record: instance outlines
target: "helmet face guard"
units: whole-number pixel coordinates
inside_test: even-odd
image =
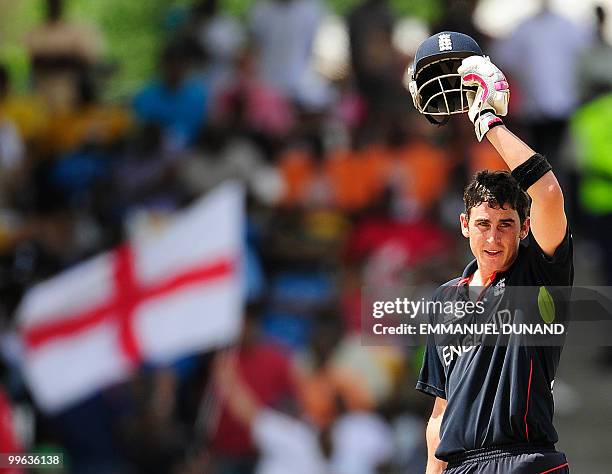
[[[432,36],[422,44],[416,54],[414,64],[408,68],[404,81],[411,94],[415,108],[433,124],[443,124],[447,122],[451,115],[467,112],[469,108],[468,94],[476,92],[477,86],[463,86],[461,77],[457,71],[463,59],[470,56],[483,54],[473,39],[468,36],[458,33],[448,32]],[[438,50],[439,44],[452,48],[452,43],[460,43],[461,47],[456,50]],[[441,43],[439,37],[443,37]]]
[[[422,68],[411,81],[414,85],[408,87],[414,89],[413,100],[416,109],[433,123],[442,123],[447,121],[450,115],[467,112],[469,108],[467,93],[471,91],[476,92],[477,88],[473,86],[464,86],[460,75],[456,72],[461,62],[461,58],[454,58],[435,61]],[[436,117],[447,117],[437,121]],[[444,70],[449,71],[444,74]]]

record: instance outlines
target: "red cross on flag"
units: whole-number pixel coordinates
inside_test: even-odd
[[[221,186],[172,219],[168,225],[156,233],[135,238],[116,249],[88,260],[33,288],[26,294],[18,312],[19,331],[25,348],[24,375],[37,403],[46,412],[56,412],[110,384],[125,380],[143,360],[164,364],[183,356],[224,346],[236,341],[242,324],[243,284],[241,267],[243,260],[243,190],[236,182]]]

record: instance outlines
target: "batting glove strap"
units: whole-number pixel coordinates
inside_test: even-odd
[[[493,113],[491,110],[486,110],[477,115],[474,119],[474,124],[476,136],[480,143],[484,137],[489,130],[497,126],[504,125],[504,124],[501,118]]]

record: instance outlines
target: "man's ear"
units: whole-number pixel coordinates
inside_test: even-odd
[[[464,237],[469,238],[469,219],[466,213],[461,213],[460,216],[460,220],[461,230]]]
[[[529,233],[530,225],[530,218],[528,217],[527,216],[521,228],[520,235],[520,239],[522,240],[527,237]]]

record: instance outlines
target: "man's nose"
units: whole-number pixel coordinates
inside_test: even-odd
[[[487,238],[487,242],[490,243],[494,243],[498,241],[499,239],[499,233],[497,230],[493,229],[492,229],[489,234]]]

